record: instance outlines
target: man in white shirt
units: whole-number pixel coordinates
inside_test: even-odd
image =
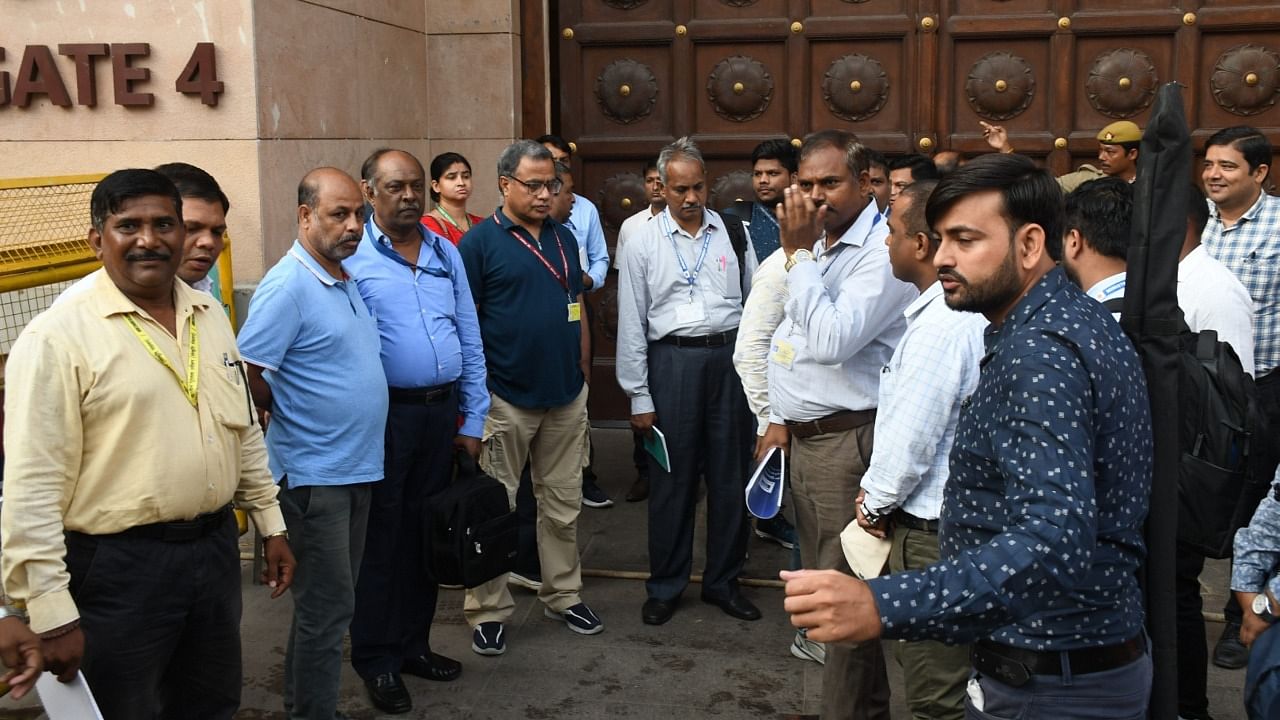
[[[1100,178],[1083,184],[1066,196],[1066,232],[1064,236],[1062,265],[1069,278],[1110,311],[1118,321],[1121,312],[1126,281],[1126,264],[1132,213],[1132,185],[1121,178]]]
[[[667,207],[657,167],[657,157],[646,162],[643,172],[643,179],[649,203],[646,207],[624,220],[618,232],[614,253],[615,263],[614,267],[619,269],[621,255],[624,246],[629,240],[642,233],[646,224],[660,214]],[[626,502],[638,502],[647,499],[649,494],[649,474],[647,457],[640,436],[633,436],[633,462],[637,471],[637,478],[625,495]]]
[[[759,447],[758,458],[771,447],[789,449],[793,496],[803,567],[849,571],[838,535],[855,516],[854,502],[871,453],[880,374],[905,330],[904,308],[919,295],[916,288],[893,277],[884,241],[889,230],[871,195],[866,149],[848,131],[832,130],[810,134],[800,148],[798,184],[786,190],[779,219],[789,295],[783,320],[773,336],[768,369],[770,424]],[[828,646],[823,679],[822,719],[843,718],[888,718],[889,690],[881,645],[874,642],[856,646]]]
[[[908,327],[881,376],[875,434],[875,453],[863,479],[858,508],[859,525],[874,535],[893,538],[888,563],[891,572],[922,569],[940,560],[938,521],[961,404],[977,387],[986,318],[980,314],[955,311],[946,305],[932,260],[939,243],[925,220],[925,204],[937,181],[923,179],[904,188],[895,201],[887,243],[894,276],[917,287],[923,293],[905,309]],[[911,641],[893,644],[903,670],[906,699],[913,716],[944,720],[961,720],[964,716],[965,687],[971,670],[968,646],[928,641]]]
[[[731,363],[742,307],[757,262],[745,236],[741,258],[722,217],[706,208],[707,188],[705,164],[695,143],[683,137],[662,150],[658,162],[668,208],[623,250],[618,297],[617,380],[630,400],[632,429],[647,438],[661,428],[668,451],[669,471],[653,462],[648,537],[650,572],[641,620],[655,626],[670,621],[690,577],[699,474],[705,477],[707,492],[707,548],[701,598],[737,619],[758,620],[761,612],[741,593],[737,578],[744,562],[748,527],[743,494],[751,450],[750,415],[740,383]]]

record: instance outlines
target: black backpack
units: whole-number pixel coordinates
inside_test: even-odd
[[[1219,341],[1215,330],[1186,331],[1181,334],[1179,358],[1180,406],[1180,435],[1178,541],[1212,558],[1230,558],[1236,530],[1246,525],[1268,489],[1272,480],[1260,470],[1260,445],[1265,439],[1265,420],[1259,408],[1254,382],[1229,344]]]
[[[724,211],[721,215],[738,263],[740,272],[740,289],[743,289],[743,301],[745,304],[745,282],[746,276],[745,257],[748,247],[746,231],[741,218],[735,213]]]
[[[427,499],[424,520],[424,551],[428,571],[437,583],[473,588],[509,571],[513,566],[517,552],[518,530],[517,514],[510,508],[507,490],[503,484],[479,470],[469,454],[457,453],[457,476],[449,487]]]

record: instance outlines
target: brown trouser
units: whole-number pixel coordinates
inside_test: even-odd
[[[874,421],[855,428],[801,439],[793,437],[791,442],[792,490],[803,568],[834,569],[852,575],[840,543],[839,533],[855,518],[854,502],[872,452]],[[889,720],[889,688],[882,646],[878,640],[853,646],[832,644],[826,646],[821,713],[822,720]]]
[[[576,524],[581,507],[582,471],[589,444],[586,402],[588,392],[585,384],[577,398],[565,406],[548,409],[525,409],[511,404],[491,393],[491,408],[486,422],[480,461],[483,470],[506,486],[511,507],[515,508],[515,498],[524,464],[530,461],[533,490],[537,506],[537,545],[543,580],[538,598],[553,611],[561,612],[580,602],[581,566],[577,545]],[[505,622],[512,614],[514,603],[507,585],[507,574],[467,591],[464,604],[465,619],[473,626],[490,621]]]

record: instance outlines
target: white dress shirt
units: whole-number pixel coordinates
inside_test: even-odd
[[[655,411],[649,389],[647,356],[648,344],[670,335],[696,337],[734,330],[739,326],[744,296],[750,291],[751,276],[758,266],[753,252],[744,252],[745,271],[740,271],[736,255],[720,215],[705,209],[701,226],[693,236],[681,228],[667,209],[644,226],[644,231],[628,243],[622,251],[618,296],[618,334],[616,346],[616,372],[619,385],[631,400],[632,415]]]
[[[787,274],[789,296],[784,319],[773,335],[768,372],[771,422],[810,421],[844,410],[868,410],[876,407],[880,373],[905,330],[904,308],[920,294],[915,287],[893,277],[885,242],[889,227],[873,202],[869,202],[860,215],[834,246],[816,245],[818,261],[797,263]]]
[[[1105,305],[1109,301],[1116,299],[1123,299],[1126,286],[1127,272],[1120,272],[1103,279],[1087,289],[1086,293],[1095,300]],[[1112,315],[1119,322],[1122,313],[1113,310]]]
[[[619,228],[614,251],[614,269],[621,268],[621,253],[626,243],[642,231],[645,225],[662,212],[654,213],[650,206],[645,208],[625,219]]]
[[[945,303],[940,282],[932,285],[904,310],[908,326],[888,365],[881,373],[873,458],[860,486],[866,491],[865,507],[882,515],[898,507],[919,518],[930,520],[939,518],[944,486],[948,477],[949,459],[962,402],[977,387],[984,348],[983,333],[989,322],[981,314],[951,310]]]
[[[741,379],[749,407],[758,420],[757,435],[763,435],[769,422],[768,373],[768,357],[774,332],[782,321],[788,296],[785,252],[780,247],[762,262],[751,280],[751,292],[743,308],[733,359],[735,368]]]
[[[1247,290],[1237,277],[1221,262],[1210,255],[1204,246],[1200,244],[1178,264],[1177,295],[1188,327],[1194,331],[1215,330],[1220,340],[1228,343],[1236,353],[1244,369],[1252,375],[1254,368],[1254,334],[1253,330],[1254,304]]]

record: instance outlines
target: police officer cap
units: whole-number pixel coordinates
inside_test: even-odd
[[[1097,134],[1097,140],[1102,143],[1109,144],[1120,144],[1141,141],[1141,129],[1133,122],[1125,120],[1110,123]]]

